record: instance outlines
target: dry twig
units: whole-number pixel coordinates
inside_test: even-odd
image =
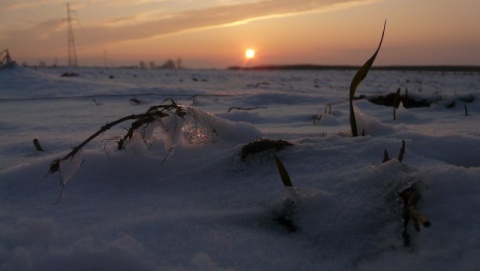
[[[164,101],[170,100],[171,104],[164,104],[152,106],[144,114],[133,114],[108,123],[100,128],[100,129],[78,145],[71,150],[68,154],[61,158],[52,161],[49,170],[49,174],[53,174],[60,171],[60,164],[70,158],[74,157],[84,146],[101,134],[119,124],[128,120],[135,120],[124,136],[117,141],[118,147],[116,147],[120,150],[125,148],[125,141],[130,140],[133,136],[134,132],[141,127],[157,120],[168,116],[172,113],[183,118],[186,114],[183,107],[177,105],[175,101],[171,99],[167,99]],[[60,182],[61,188],[60,197],[57,203],[60,201],[65,184],[60,175]]]

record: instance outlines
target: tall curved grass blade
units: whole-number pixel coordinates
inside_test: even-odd
[[[281,177],[283,183],[285,187],[293,187],[291,180],[286,169],[280,159],[275,155],[274,156],[279,173]]]
[[[383,30],[380,42],[377,49],[370,59],[367,60],[364,64],[357,72],[352,80],[350,87],[349,95],[350,109],[350,124],[352,132],[352,136],[358,136],[357,126],[355,116],[353,108],[353,98],[356,90],[359,85],[366,77],[375,60],[376,57],[381,47],[383,41],[386,25],[386,21],[385,21]]]

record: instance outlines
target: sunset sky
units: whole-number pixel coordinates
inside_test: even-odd
[[[382,49],[376,61],[376,65],[480,65],[480,1],[474,0],[210,0],[71,0],[70,5],[78,62],[80,66],[104,66],[105,62],[110,66],[138,65],[139,61],[154,61],[158,66],[167,60],[181,58],[185,68],[223,68],[234,65],[246,65],[245,50],[250,48],[255,50],[255,57],[249,60],[249,65],[273,64],[294,64],[361,65],[376,50],[385,19],[387,27]],[[0,50],[8,48],[14,60],[37,66],[40,60],[51,66],[56,60],[58,65],[67,65],[67,21],[66,0],[0,0]]]

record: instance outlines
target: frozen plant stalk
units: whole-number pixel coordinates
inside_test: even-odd
[[[379,45],[377,49],[370,59],[367,60],[364,64],[357,72],[352,80],[350,87],[349,96],[350,118],[350,124],[352,132],[352,136],[354,137],[358,136],[357,126],[354,111],[353,104],[353,100],[356,90],[359,85],[366,77],[369,71],[373,64],[382,44],[384,36],[386,25],[386,21],[385,21],[383,30],[381,38]]]

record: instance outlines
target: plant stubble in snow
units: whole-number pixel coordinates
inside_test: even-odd
[[[36,71],[17,67],[2,74],[2,99],[3,128],[1,148],[0,270],[316,270],[474,270],[480,267],[477,255],[480,251],[479,217],[480,135],[475,127],[480,110],[478,98],[469,102],[467,118],[462,107],[444,106],[448,102],[480,89],[476,75],[463,74],[372,72],[364,82],[364,91],[393,93],[398,85],[388,89],[392,82],[409,87],[409,96],[432,96],[437,101],[428,108],[408,109],[399,107],[396,122],[392,121],[390,110],[359,99],[355,103],[358,131],[365,129],[367,136],[351,138],[348,129],[348,103],[343,86],[352,76],[349,72],[328,72],[324,75],[301,72],[275,72],[235,74],[230,71],[182,71],[168,76],[157,71],[111,70],[114,82],[94,69],[83,69],[78,77],[66,79],[51,75],[53,70]],[[196,96],[196,107],[185,106],[192,114],[179,125],[174,139],[172,130],[147,130],[132,139],[125,152],[117,152],[115,144],[107,144],[104,151],[102,139],[86,147],[78,161],[83,163],[69,181],[61,205],[51,205],[58,193],[58,184],[50,178],[42,179],[50,162],[89,136],[93,129],[118,116],[136,113],[138,106],[130,105],[128,98],[117,94],[154,92],[153,96],[139,96],[146,104],[160,101],[174,92],[187,103],[193,89],[207,96]],[[416,183],[423,196],[416,206],[434,225],[416,234],[412,224],[408,224],[411,246],[406,249],[403,238],[402,200],[397,193]],[[273,156],[268,151],[241,161],[241,147],[260,138],[282,138],[295,145],[275,153],[288,171],[295,193],[282,187]],[[395,158],[381,164],[383,153],[397,154],[403,138],[406,148],[402,164]],[[331,114],[326,115],[314,126],[310,118],[324,104],[332,104]],[[102,104],[92,103],[91,98],[51,99],[59,95],[77,94],[82,89]],[[124,134],[123,129],[114,129],[100,136],[107,139]],[[257,82],[270,82],[261,92],[247,86]],[[37,152],[31,144],[34,136],[41,141],[44,152]],[[227,112],[230,107],[252,108],[267,107],[261,110]],[[200,83],[182,79],[192,77],[209,79]],[[324,92],[312,84],[322,84],[329,90]],[[232,89],[236,95],[226,97],[227,89]],[[36,96],[47,97],[43,100],[31,100]],[[27,100],[10,100],[13,96]],[[174,151],[168,152],[173,143]]]

